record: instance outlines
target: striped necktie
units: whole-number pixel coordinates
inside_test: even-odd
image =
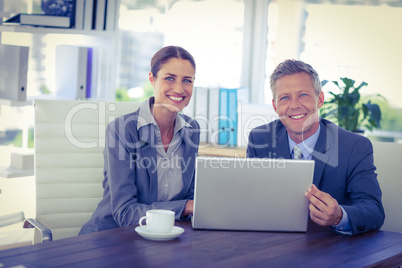
[[[301,159],[302,157],[302,153],[300,148],[296,145],[295,145],[293,149],[293,153],[294,155],[293,159]]]

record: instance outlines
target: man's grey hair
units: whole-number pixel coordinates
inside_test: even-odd
[[[303,72],[307,73],[310,77],[317,96],[321,93],[321,84],[318,73],[314,69],[311,65],[299,60],[295,60],[291,59],[292,60],[286,60],[278,65],[273,72],[270,77],[270,85],[274,100],[276,98],[275,89],[275,84],[278,79],[286,75],[292,75],[298,73]]]

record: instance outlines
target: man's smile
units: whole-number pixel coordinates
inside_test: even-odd
[[[300,119],[306,116],[308,114],[300,114],[298,115],[294,115],[288,116],[292,119]]]

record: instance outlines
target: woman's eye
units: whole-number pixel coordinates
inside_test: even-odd
[[[283,101],[288,99],[288,97],[286,96],[282,97],[279,99]]]
[[[308,95],[305,93],[303,93],[299,96],[304,97]]]

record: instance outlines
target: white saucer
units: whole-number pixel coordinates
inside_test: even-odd
[[[165,241],[174,239],[180,236],[184,231],[184,229],[180,227],[174,226],[170,233],[153,233],[148,231],[140,226],[139,226],[135,228],[135,231],[141,236],[146,239],[150,240],[161,241]]]

